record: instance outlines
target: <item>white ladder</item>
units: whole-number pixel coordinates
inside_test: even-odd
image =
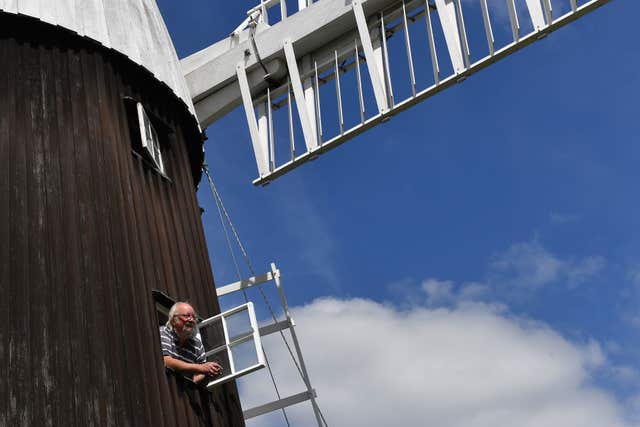
[[[253,418],[306,401],[310,401],[319,427],[324,427],[326,424],[316,400],[317,395],[311,384],[295,329],[295,324],[289,309],[282,286],[280,272],[276,267],[275,263],[271,263],[271,271],[261,275],[252,277],[217,288],[217,294],[218,298],[253,287],[260,286],[270,282],[274,283],[278,292],[284,315],[284,319],[258,328],[258,333],[260,337],[288,330],[291,336],[295,352],[295,362],[305,386],[306,390],[296,394],[269,402],[243,411],[245,419]]]

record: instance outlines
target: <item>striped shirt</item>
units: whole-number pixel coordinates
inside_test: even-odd
[[[160,326],[160,334],[162,346],[163,356],[170,356],[188,363],[196,363],[201,364],[206,362],[204,347],[200,339],[196,337],[191,337],[185,342],[183,346],[180,346],[178,337],[174,330],[169,329],[165,326]]]

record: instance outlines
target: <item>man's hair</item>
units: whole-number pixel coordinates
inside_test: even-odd
[[[168,314],[168,319],[165,325],[168,329],[172,330],[173,329],[172,322],[173,319],[178,306],[181,302],[175,302],[171,307]]]

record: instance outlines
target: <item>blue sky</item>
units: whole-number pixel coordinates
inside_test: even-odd
[[[368,406],[390,397],[358,376],[352,398],[360,386],[377,389],[366,402],[333,397],[352,389],[327,371],[345,369],[346,352],[355,352],[376,366],[374,357],[357,351],[376,341],[390,342],[397,348],[414,341],[390,326],[405,327],[428,346],[405,350],[412,356],[403,362],[402,351],[384,355],[392,367],[416,365],[404,379],[391,378],[402,386],[392,393],[399,409],[417,393],[429,408],[430,389],[434,395],[428,416],[411,405],[404,426],[427,419],[442,426],[475,425],[593,425],[637,426],[640,421],[640,244],[637,188],[640,141],[640,50],[635,29],[640,3],[630,0],[614,0],[608,5],[417,106],[261,189],[250,185],[257,174],[243,112],[239,109],[207,129],[206,158],[226,205],[257,270],[266,271],[271,260],[277,263],[307,351],[312,378],[331,425],[384,425],[383,417]],[[251,2],[158,1],[181,58],[225,37],[244,17]],[[216,281],[220,284],[237,280],[213,200],[204,181],[198,193]],[[477,378],[482,387],[460,385],[468,391],[446,400],[440,395],[459,379],[453,360],[469,362],[468,379],[482,371],[497,370],[496,400],[481,399],[491,387],[485,378]],[[505,349],[495,357],[469,330],[486,335],[486,346]],[[548,405],[537,406],[537,393],[562,396]],[[300,426],[313,423],[309,410],[294,414]],[[241,386],[248,400],[259,401],[264,395]],[[528,394],[527,390],[540,375],[549,382]],[[462,409],[445,410],[451,400],[460,399]],[[255,425],[282,425],[275,416]],[[336,338],[337,332],[356,337],[348,342]],[[347,418],[354,412],[362,412],[365,421]],[[511,407],[505,397],[516,394],[519,400]],[[366,413],[377,414],[374,422],[366,420]],[[411,372],[423,380],[413,385]],[[402,397],[413,386],[420,391]],[[452,339],[437,339],[447,332]]]

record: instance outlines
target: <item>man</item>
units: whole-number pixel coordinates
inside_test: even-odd
[[[206,362],[203,344],[197,335],[195,311],[191,305],[185,302],[177,302],[171,307],[166,325],[160,328],[161,341],[165,366],[188,376],[191,375],[194,382],[199,382],[208,376],[213,377],[221,374],[223,368],[216,362]]]

